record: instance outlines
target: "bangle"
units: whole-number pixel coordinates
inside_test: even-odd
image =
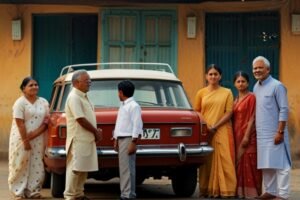
[[[133,141],[131,142],[136,144],[137,142],[137,138],[133,138],[132,140]]]
[[[283,134],[284,134],[284,130],[278,130],[278,133]]]
[[[214,132],[218,131],[217,130],[217,128],[213,127],[210,129]]]

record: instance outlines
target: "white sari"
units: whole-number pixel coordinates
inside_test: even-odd
[[[44,133],[30,141],[31,150],[25,151],[23,143],[15,119],[23,119],[25,124],[26,130],[26,134],[34,130],[41,126],[42,123],[47,123],[48,113],[49,111],[48,106],[48,102],[43,98],[38,98],[33,104],[28,101],[23,95],[15,103],[13,107],[13,119],[11,131],[10,135],[9,148],[9,168],[8,181],[9,189],[13,196],[22,197],[31,197],[36,195],[40,193],[44,179],[45,172],[44,171],[43,157],[44,149]]]

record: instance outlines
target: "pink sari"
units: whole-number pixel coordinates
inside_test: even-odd
[[[246,148],[241,145],[248,126],[248,122],[251,122],[251,119],[254,118],[255,112],[255,106],[256,102],[255,97],[253,93],[250,93],[238,102],[237,98],[234,103],[233,116],[233,129],[235,141],[236,161],[237,183],[237,194],[239,198],[252,198],[260,195],[262,187],[262,171],[257,169],[257,154],[256,135],[255,124],[254,119],[250,131],[249,143]]]

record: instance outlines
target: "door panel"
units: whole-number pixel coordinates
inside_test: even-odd
[[[137,13],[134,11],[130,12],[113,12],[105,13],[103,18],[104,18],[102,30],[103,30],[103,38],[102,42],[104,47],[102,51],[103,53],[103,62],[119,62],[123,61],[130,62],[135,62],[138,58],[139,55],[137,50],[138,46],[137,41]]]
[[[53,81],[56,79],[59,74],[62,67],[70,63],[71,58],[70,56],[70,49],[69,47],[71,42],[68,34],[68,30],[70,25],[69,18],[61,15],[55,16],[34,16],[33,23],[34,33],[33,40],[33,76],[39,83],[40,88],[39,91],[39,95],[49,100]]]
[[[232,82],[231,80],[234,73],[235,73],[236,69],[240,67],[238,58],[242,57],[242,36],[240,26],[241,28],[242,21],[240,17],[233,15],[229,15],[218,14],[216,15],[207,15],[206,40],[206,65],[214,63],[224,70],[222,77],[222,84],[226,87],[230,87]]]
[[[252,90],[253,84],[256,82],[252,75],[252,61],[256,56],[261,55],[269,59],[272,65],[271,74],[276,78],[278,78],[279,48],[279,13],[271,12],[269,13],[225,13],[217,14],[215,13],[206,15],[206,66],[213,63],[217,64],[223,71],[222,80],[222,85],[229,88],[233,89],[233,92],[236,93],[232,82],[233,76],[237,71],[242,70],[248,73],[251,79],[249,89]]]
[[[162,62],[169,63],[176,72],[176,62],[175,57],[177,51],[176,32],[175,13],[171,11],[159,11],[129,10],[125,11],[117,10],[107,10],[103,12],[103,44],[102,48],[103,56],[103,62],[121,62],[125,61],[132,62]]]
[[[62,68],[67,65],[81,63],[91,63],[97,61],[97,23],[98,15],[61,15],[35,15],[33,18],[33,76],[38,80],[40,87],[39,95],[49,100],[53,81],[57,78]]]
[[[166,15],[165,13],[161,12],[156,13],[156,15],[150,12],[142,13],[142,29],[144,34],[142,34],[142,40],[141,44],[143,49],[143,52],[141,56],[141,60],[147,62],[164,62],[168,63],[172,66],[174,66],[173,56],[171,57],[173,49],[173,45],[172,41],[174,37],[173,35],[175,31],[172,28],[172,19],[173,21],[172,15]]]
[[[266,57],[271,63],[271,73],[273,77],[278,78],[279,76],[279,51],[280,47],[279,40],[280,36],[279,23],[279,17],[278,13],[268,14],[261,13],[254,16],[249,16],[246,21],[250,34],[247,35],[248,57],[254,58],[258,55],[262,55]]]
[[[96,15],[74,15],[76,16],[72,16],[72,28],[71,32],[72,36],[72,44],[71,48],[72,50],[72,54],[71,52],[72,58],[71,62],[72,64],[81,63],[85,63],[96,62],[97,60],[97,34],[98,34],[97,30],[98,16]]]

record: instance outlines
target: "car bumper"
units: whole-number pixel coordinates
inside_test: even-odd
[[[139,145],[136,153],[137,157],[178,157],[181,161],[185,161],[187,158],[192,157],[206,156],[213,152],[213,147],[206,145],[186,145],[182,143],[176,145]],[[50,159],[65,159],[66,155],[65,147],[52,147],[50,148],[46,148],[45,155],[47,157]],[[106,158],[116,158],[118,154],[115,150],[110,147],[103,147],[101,148],[97,148],[97,153],[99,157]]]

